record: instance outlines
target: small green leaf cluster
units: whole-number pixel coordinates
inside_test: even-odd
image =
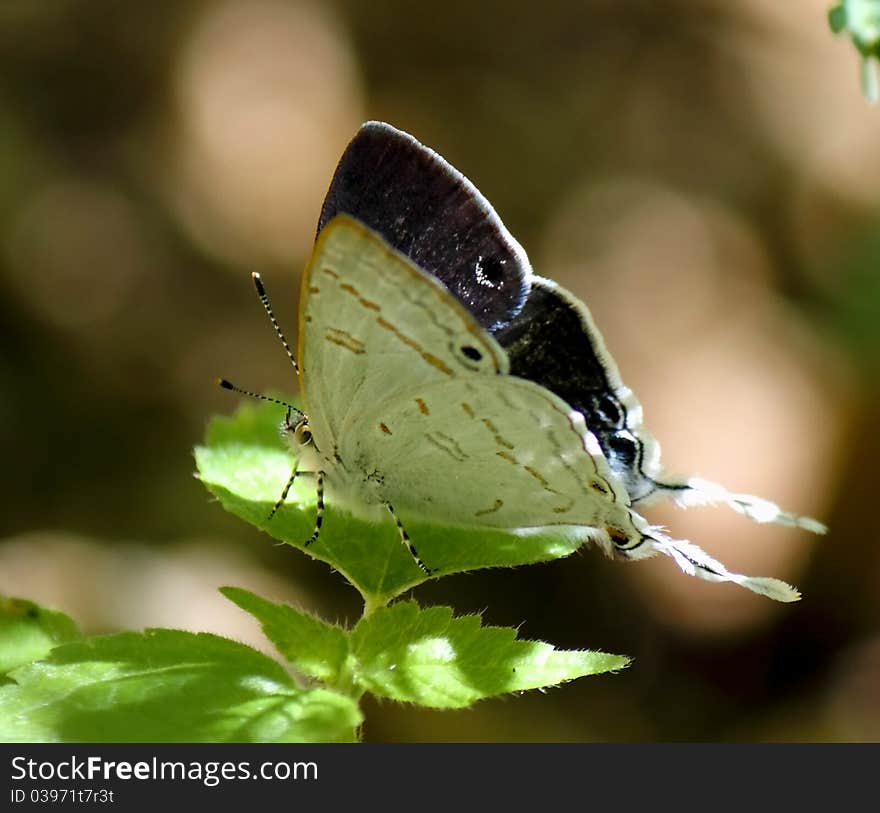
[[[843,0],[838,5],[829,10],[828,17],[831,30],[837,34],[844,32],[848,33],[852,42],[862,57],[861,74],[863,93],[870,102],[876,102],[880,96],[880,83],[877,72],[880,59],[880,0]]]
[[[365,694],[434,709],[460,709],[490,697],[556,685],[575,678],[624,668],[629,659],[600,652],[558,650],[546,643],[519,639],[516,629],[483,625],[479,615],[456,616],[450,607],[421,607],[400,595],[428,578],[401,543],[390,516],[368,522],[328,504],[321,536],[313,546],[305,547],[315,521],[314,484],[301,479],[271,520],[269,514],[295,463],[282,444],[277,429],[281,415],[274,406],[243,407],[233,418],[215,419],[209,427],[206,444],[195,451],[199,477],[228,510],[339,571],[364,596],[364,616],[351,628],[331,624],[297,608],[275,603],[240,588],[223,587],[222,594],[256,618],[280,656],[277,660],[240,643],[214,635],[162,629],[83,638],[70,618],[14,599],[0,604],[0,741],[101,742],[357,742],[364,722],[360,702]],[[409,520],[406,525],[435,576],[485,567],[511,566],[569,555],[579,543],[565,538],[431,526]]]

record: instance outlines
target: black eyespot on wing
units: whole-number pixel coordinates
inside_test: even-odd
[[[624,419],[621,407],[615,399],[607,393],[601,393],[596,400],[595,405],[596,414],[601,417],[605,425],[613,427],[622,428]]]
[[[605,441],[607,454],[615,460],[618,464],[622,464],[629,469],[634,469],[637,463],[639,455],[639,445],[637,441],[630,436],[622,434],[617,434],[607,437]]]
[[[482,360],[483,356],[481,352],[476,348],[472,346],[467,345],[460,348],[463,355],[470,360],[477,362]]]
[[[505,273],[506,260],[496,255],[492,255],[487,257],[478,259],[475,269],[475,275],[478,283],[487,287],[494,288],[498,288],[503,285],[505,279],[506,271]]]

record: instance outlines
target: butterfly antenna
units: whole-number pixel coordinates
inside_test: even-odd
[[[291,348],[286,339],[277,321],[270,303],[267,293],[260,276],[258,272],[252,272],[252,278],[259,298],[272,324],[274,329],[284,348],[298,376],[299,374],[299,367]]]
[[[300,416],[304,414],[296,407],[288,402],[259,393],[241,388],[235,385],[226,379],[222,378],[217,378],[216,383],[219,387],[233,392],[260,400],[276,404],[287,408],[289,412],[293,412]]]

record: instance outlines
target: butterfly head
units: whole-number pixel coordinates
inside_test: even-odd
[[[289,407],[281,426],[281,433],[293,452],[298,453],[307,447],[313,444],[313,437],[307,414]]]

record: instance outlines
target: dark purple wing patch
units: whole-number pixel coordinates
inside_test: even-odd
[[[596,437],[613,473],[622,481],[634,503],[654,492],[658,486],[642,469],[644,445],[629,429],[627,410],[610,382],[608,372],[597,350],[591,328],[581,310],[570,297],[542,280],[533,278],[531,291],[523,308],[517,316],[493,334],[508,354],[511,374],[530,380],[551,391],[583,415],[588,428]]]
[[[438,155],[407,134],[379,121],[365,123],[343,153],[321,210],[318,232],[338,213],[347,213],[382,235],[388,243],[426,271],[438,278],[488,331],[507,322],[519,312],[529,288],[531,269],[524,251],[504,227],[491,205],[465,177]]]

